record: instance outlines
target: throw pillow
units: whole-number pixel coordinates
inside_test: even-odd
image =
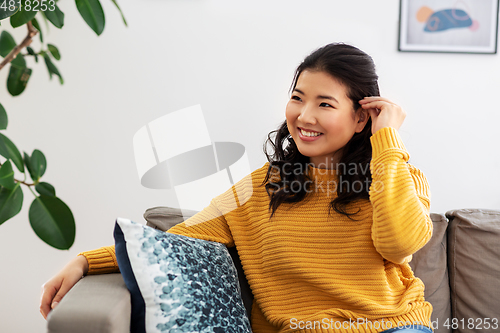
[[[237,274],[227,249],[223,244],[167,233],[120,218],[116,221],[114,233],[116,255],[119,267],[131,296],[132,309],[131,332],[252,332],[240,295]]]

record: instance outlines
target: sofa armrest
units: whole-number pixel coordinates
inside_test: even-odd
[[[122,277],[118,272],[113,274],[93,275],[85,277],[76,284],[65,296],[54,310],[50,312],[47,321],[48,333],[126,333],[130,332],[130,323],[131,309],[130,294],[126,286]]]

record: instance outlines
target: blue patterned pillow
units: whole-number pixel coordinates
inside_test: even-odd
[[[116,222],[114,233],[116,254],[119,267],[131,295],[132,309],[131,332],[239,332],[251,332],[250,324],[240,294],[237,273],[227,249],[223,244],[167,233],[120,218]]]

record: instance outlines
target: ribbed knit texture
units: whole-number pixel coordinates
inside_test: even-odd
[[[328,210],[329,203],[336,195],[335,190],[341,181],[335,171],[310,167],[307,171],[313,180],[312,190],[301,203],[293,204],[282,204],[270,219],[269,198],[262,183],[268,168],[268,163],[244,178],[229,190],[212,200],[208,207],[183,223],[172,228],[169,232],[223,243],[229,246],[236,245],[245,273],[255,297],[251,318],[253,332],[378,332],[404,324],[429,324],[432,306],[424,300],[424,287],[422,281],[414,277],[408,263],[412,255],[431,238],[432,223],[429,217],[429,191],[427,181],[420,171],[407,163],[409,156],[396,130],[385,128],[372,135],[373,156],[371,167],[373,178],[369,200],[359,200],[351,204],[354,209],[361,209],[352,220],[343,215]],[[107,262],[109,270],[116,270],[109,260],[99,256],[107,254],[100,250],[85,253],[92,271],[98,267],[92,261]]]
[[[114,246],[106,246],[93,251],[79,253],[79,255],[84,255],[87,260],[89,265],[89,269],[88,274],[98,274],[119,272],[118,265],[116,258]]]

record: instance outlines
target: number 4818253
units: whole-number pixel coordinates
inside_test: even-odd
[[[0,9],[3,9],[5,11],[13,11],[20,7],[19,11],[55,11],[55,0],[24,0],[24,7],[21,0],[5,0],[0,4]]]

